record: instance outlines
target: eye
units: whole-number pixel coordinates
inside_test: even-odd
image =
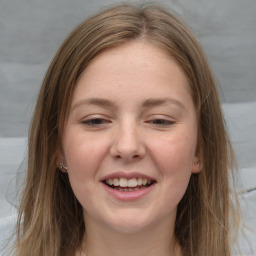
[[[91,118],[89,119],[84,120],[81,122],[87,126],[92,127],[100,127],[106,124],[110,123],[110,121],[102,118]]]
[[[151,119],[146,121],[146,123],[151,124],[158,127],[163,127],[163,128],[172,126],[175,122],[175,121],[163,118],[153,118]]]
[[[174,122],[169,120],[161,119],[155,119],[150,122],[156,125],[163,126],[169,126],[173,124]]]

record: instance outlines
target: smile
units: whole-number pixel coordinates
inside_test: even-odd
[[[118,177],[114,178],[110,178],[103,181],[104,184],[113,189],[116,190],[123,192],[130,192],[137,191],[148,188],[150,186],[155,183],[155,181],[143,177],[133,178],[128,179],[123,177],[119,178]]]
[[[116,172],[102,178],[101,182],[106,192],[116,199],[123,201],[128,201],[137,200],[144,197],[153,190],[157,181],[153,178],[147,175],[142,174],[137,172],[129,172],[131,173],[123,172]]]

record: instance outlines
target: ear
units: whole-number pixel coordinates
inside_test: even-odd
[[[191,172],[194,173],[199,173],[202,169],[202,162],[199,157],[195,156],[194,156],[192,168]]]
[[[57,154],[57,158],[56,165],[57,168],[64,173],[68,172],[67,171],[66,167],[65,169],[66,163],[65,157],[64,155],[62,151],[63,150],[59,150]]]

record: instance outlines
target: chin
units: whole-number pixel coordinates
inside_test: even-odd
[[[107,224],[109,228],[116,232],[126,234],[131,234],[140,233],[146,231],[150,229],[150,227],[153,227],[155,221],[148,219],[145,213],[133,214],[129,211],[130,212],[119,214],[121,215],[113,215],[114,217],[111,222],[108,222]]]

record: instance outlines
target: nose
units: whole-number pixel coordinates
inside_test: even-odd
[[[116,159],[121,159],[124,161],[129,162],[138,160],[144,157],[146,152],[142,137],[137,126],[130,123],[125,125],[118,127],[115,133],[112,143],[110,151],[111,156]]]

